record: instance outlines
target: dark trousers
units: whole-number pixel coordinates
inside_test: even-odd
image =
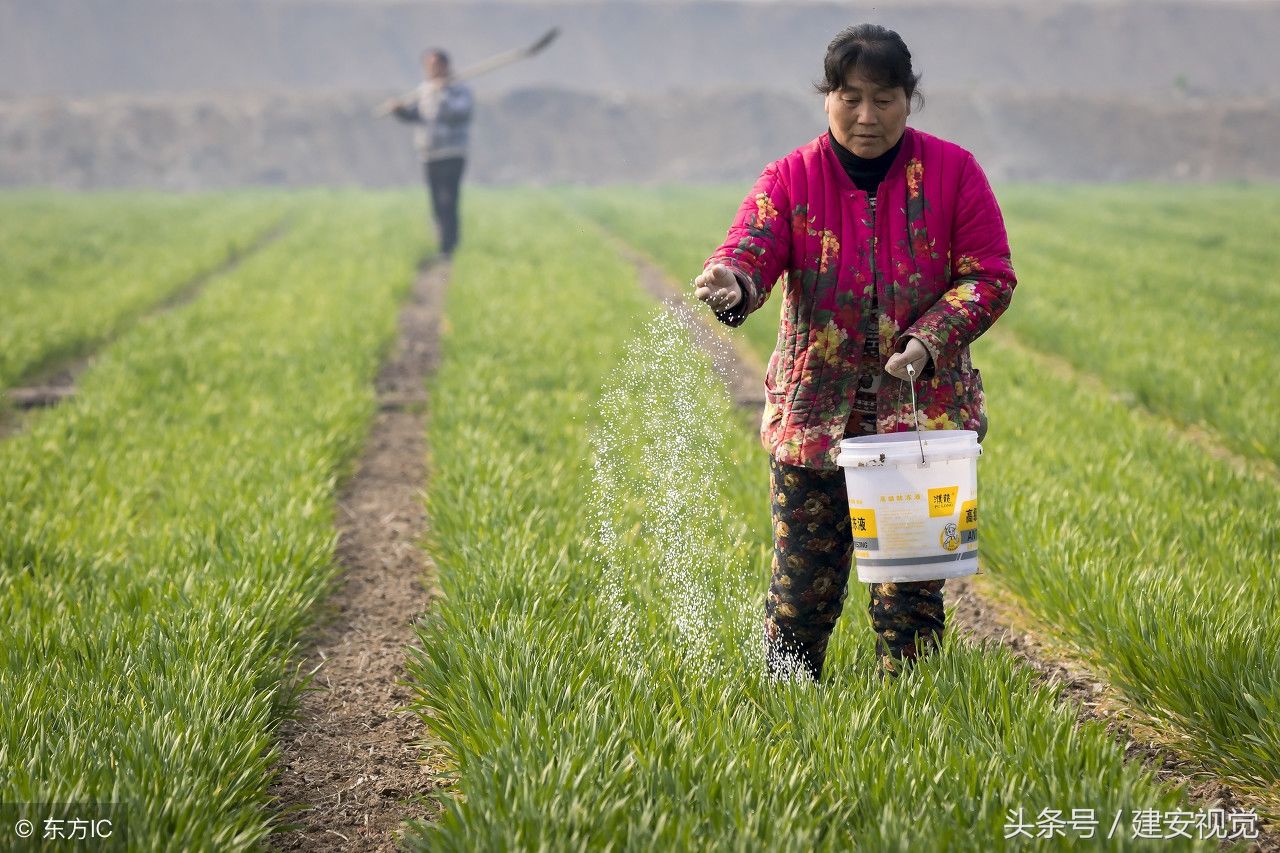
[[[816,681],[820,679],[829,639],[846,600],[853,556],[853,539],[843,471],[822,471],[779,463],[771,457],[771,498],[774,541],[772,576],[765,608],[764,635],[767,671],[775,678],[788,678],[804,673]],[[871,583],[868,608],[875,634],[881,677],[898,675],[903,668],[940,645],[944,628],[943,579],[925,581]]]
[[[459,222],[458,211],[461,180],[465,164],[465,157],[451,157],[425,162],[424,170],[433,217],[437,228],[441,254],[451,255],[456,247],[459,235]]]

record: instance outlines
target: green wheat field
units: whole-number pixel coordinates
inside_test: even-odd
[[[765,850],[1216,849],[1201,806],[1135,762],[1100,722],[1083,723],[1004,648],[971,646],[948,630],[943,651],[897,682],[878,681],[864,587],[852,589],[820,684],[769,684],[756,657],[771,550],[767,459],[753,418],[736,410],[709,359],[645,292],[616,241],[638,249],[683,287],[722,238],[746,188],[468,190],[442,321],[441,362],[428,384],[427,551],[446,596],[423,613],[407,656],[416,712],[452,766],[440,821],[411,828],[405,843],[430,850]],[[418,192],[258,191],[209,195],[0,193],[0,388],[15,388],[69,357],[93,356],[70,400],[32,414],[0,442],[0,803],[112,801],[126,805],[130,849],[245,850],[266,846],[280,819],[269,796],[279,725],[296,703],[295,660],[321,602],[336,587],[335,488],[351,473],[376,410],[374,379],[419,266],[434,254]],[[1280,404],[1275,355],[1280,332],[1280,189],[1263,186],[998,186],[1019,281],[1010,310],[972,350],[986,387],[991,424],[981,464],[983,592],[1004,601],[1039,635],[1107,681],[1131,718],[1203,776],[1231,784],[1266,820],[1280,819]],[[733,336],[765,361],[775,344],[778,293]]]

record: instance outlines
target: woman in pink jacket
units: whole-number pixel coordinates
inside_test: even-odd
[[[1016,282],[1001,211],[982,169],[965,148],[905,125],[920,78],[898,33],[866,23],[840,32],[827,48],[821,85],[830,130],[766,167],[741,206],[726,239],[694,281],[695,292],[727,325],[738,326],[780,286],[782,302],[777,346],[768,366],[761,437],[771,456],[771,495],[775,546],[764,631],[769,671],[777,677],[802,673],[819,680],[829,639],[847,594],[853,548],[844,478],[835,461],[842,437],[915,429],[907,367],[914,366],[922,428],[987,430],[981,375],[971,365],[969,347],[1008,307]],[[917,582],[871,584],[869,606],[883,678],[938,646],[944,627],[942,579]]]

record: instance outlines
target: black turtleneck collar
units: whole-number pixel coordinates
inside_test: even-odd
[[[862,158],[840,144],[829,129],[828,134],[833,149],[841,164],[858,189],[873,194],[891,166],[905,138],[905,132],[901,135],[896,143],[882,155],[874,158]]]

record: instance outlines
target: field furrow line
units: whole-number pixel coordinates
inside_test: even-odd
[[[1038,635],[1029,620],[1019,613],[1015,605],[1003,599],[981,574],[948,579],[945,591],[952,608],[946,625],[972,646],[995,644],[1005,647],[1042,682],[1057,693],[1059,703],[1069,707],[1080,722],[1091,720],[1102,722],[1131,761],[1139,761],[1163,782],[1185,785],[1190,800],[1203,808],[1231,809],[1269,806],[1200,769],[1198,763],[1159,742],[1151,731],[1143,731],[1140,713],[1134,714],[1107,680],[1064,650]],[[612,232],[606,232],[623,257],[633,264],[640,285],[667,307],[692,333],[691,337],[714,360],[717,372],[724,378],[736,402],[745,407],[763,403],[763,369],[756,356],[726,336],[712,314],[682,298],[678,284],[641,251]],[[1263,817],[1258,817],[1258,836],[1251,850],[1280,852],[1280,832]],[[1205,436],[1190,439],[1203,442],[1205,450],[1235,466],[1249,463]],[[1075,370],[1067,363],[1053,364],[1048,356],[1019,344],[1030,356],[1045,359],[1045,367],[1056,371]],[[1097,379],[1072,372],[1071,377],[1090,384],[1089,388],[1107,394],[1106,386]],[[1170,429],[1181,429],[1170,421]]]
[[[1161,742],[1161,733],[1147,725],[1146,716],[1135,710],[1109,682],[1072,651],[1041,634],[1030,618],[997,591],[986,578],[976,577],[947,579],[946,592],[955,608],[947,622],[972,644],[1000,644],[1023,665],[1034,672],[1038,680],[1056,690],[1059,703],[1071,707],[1080,721],[1092,720],[1101,723],[1123,749],[1126,760],[1139,762],[1162,782],[1183,785],[1188,791],[1188,800],[1201,809],[1220,809],[1227,813],[1248,810],[1257,813],[1258,836],[1248,850],[1263,853],[1280,852],[1280,830],[1262,813],[1275,810],[1275,804],[1242,791],[1202,767],[1198,761]]]
[[[1134,411],[1143,419],[1162,428],[1175,440],[1186,442],[1201,450],[1209,457],[1221,462],[1238,474],[1265,482],[1280,481],[1280,465],[1261,455],[1246,456],[1231,449],[1215,430],[1202,424],[1183,421],[1145,405],[1138,401],[1131,392],[1114,389],[1101,377],[1083,369],[1064,357],[1035,347],[1013,332],[994,326],[987,334],[1034,363],[1041,371],[1102,397],[1122,404]]]
[[[0,439],[20,431],[26,415],[33,410],[53,407],[74,395],[78,378],[92,363],[95,353],[125,333],[130,326],[189,304],[216,278],[232,273],[249,258],[260,253],[281,239],[291,229],[292,221],[286,218],[258,235],[247,245],[217,265],[198,274],[125,324],[112,335],[94,342],[93,352],[80,351],[74,354],[60,357],[39,365],[20,378],[16,384],[4,392],[7,399],[0,403]]]
[[[289,828],[271,838],[276,850],[395,850],[404,820],[431,818],[417,794],[433,787],[433,774],[442,769],[422,760],[424,730],[420,718],[403,710],[412,694],[404,684],[406,648],[414,641],[413,622],[441,593],[434,583],[434,570],[420,542],[427,525],[423,502],[427,452],[425,442],[426,379],[438,361],[438,331],[449,266],[438,261],[423,268],[401,314],[398,341],[376,380],[379,409],[352,477],[340,488],[337,557],[343,571],[341,588],[327,601],[300,664],[310,681],[296,713],[280,727],[280,774],[271,791]]]
[[[688,294],[647,256],[612,232],[600,228],[600,235],[635,268],[638,282],[645,291],[665,306],[688,331],[701,348],[711,356],[713,367],[725,382],[736,405],[756,413],[765,402],[763,379],[766,367],[754,354],[724,332],[704,321],[703,312],[687,298]]]

